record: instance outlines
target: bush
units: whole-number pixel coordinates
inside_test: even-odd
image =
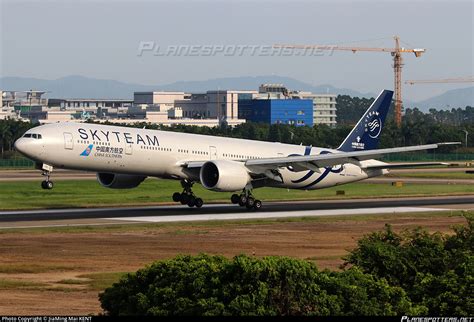
[[[400,286],[405,290],[415,305],[427,307],[429,315],[472,315],[474,311],[474,299],[472,291],[474,287],[474,258],[473,254],[474,244],[474,217],[466,216],[469,225],[454,228],[455,235],[431,234],[419,228],[399,234],[394,233],[390,226],[386,226],[385,231],[370,234],[359,240],[358,247],[346,257],[345,267],[352,265],[359,267],[364,273],[370,274],[378,278],[385,278],[391,285]]]
[[[197,256],[179,256],[174,259],[156,262],[146,268],[124,277],[117,283],[100,294],[100,301],[105,312],[110,315],[255,315],[398,315],[408,312],[415,312],[405,292],[400,287],[392,287],[384,280],[378,280],[353,268],[343,273],[319,272],[313,264],[306,261],[281,257],[266,257],[261,259],[240,255],[231,260],[218,256],[202,255]]]

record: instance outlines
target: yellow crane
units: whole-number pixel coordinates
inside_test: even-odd
[[[450,78],[440,79],[420,80],[409,80],[405,81],[405,84],[411,84],[409,85],[420,84],[443,83],[470,83],[474,82],[474,76],[471,76],[467,77]]]
[[[335,50],[352,51],[354,54],[358,51],[381,52],[389,52],[393,58],[394,79],[395,99],[395,122],[399,128],[401,124],[402,98],[402,86],[401,81],[402,77],[401,73],[403,64],[402,53],[414,53],[416,57],[420,57],[426,50],[421,48],[412,49],[400,47],[400,38],[394,35],[395,45],[393,48],[367,47],[355,47],[331,45],[300,45],[278,44],[273,45],[273,47],[278,48],[310,49],[327,50]]]

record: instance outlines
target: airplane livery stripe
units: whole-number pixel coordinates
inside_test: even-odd
[[[301,178],[296,180],[292,180],[292,183],[300,183],[306,180],[311,177],[314,173],[314,171],[310,170]],[[312,147],[310,146],[306,146],[305,149],[304,155],[310,155]]]

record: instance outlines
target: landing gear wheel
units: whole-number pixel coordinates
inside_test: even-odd
[[[231,197],[231,202],[234,204],[238,204],[240,199],[240,196],[237,194],[233,194]]]
[[[195,197],[191,195],[190,197],[189,195],[189,199],[187,204],[189,207],[193,207],[195,206],[195,202],[196,198]]]
[[[242,207],[246,205],[247,201],[247,197],[244,195],[240,195],[239,198],[239,202],[238,202],[241,207],[242,205]]]
[[[254,205],[254,209],[256,210],[260,210],[262,207],[262,202],[259,200],[255,200]]]
[[[233,194],[231,198],[232,203],[237,203],[241,206],[244,207],[244,206],[249,210],[253,210],[253,209],[257,210],[261,209],[263,203],[259,200],[255,199],[252,193],[252,186],[248,184],[242,191],[240,195]]]
[[[203,201],[201,198],[197,198],[193,192],[192,189],[193,182],[185,179],[184,179],[180,181],[183,188],[183,193],[175,192],[172,197],[173,201],[178,202],[179,202],[183,205],[188,205],[189,207],[193,207],[195,206],[199,208],[203,206]]]
[[[203,204],[203,200],[200,198],[196,198],[195,202],[195,206],[198,208],[201,208]]]
[[[253,197],[248,197],[247,200],[246,205],[247,209],[251,209],[254,208],[255,200]]]
[[[181,198],[180,200],[181,204],[186,205],[184,204],[188,204],[189,200],[189,195],[188,195],[184,193],[182,195],[181,193]]]
[[[44,189],[49,190],[53,189],[54,185],[52,181],[49,181],[45,180],[41,182],[41,187]]]
[[[177,192],[175,192],[172,197],[173,201],[176,202],[180,202],[181,198],[181,193]]]

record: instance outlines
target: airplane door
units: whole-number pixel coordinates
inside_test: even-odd
[[[217,151],[216,147],[212,146],[208,147],[210,148],[210,159],[213,160],[217,159]]]
[[[73,137],[71,133],[65,132],[64,133],[64,148],[70,150],[74,149],[73,148]]]
[[[130,155],[132,154],[133,150],[132,144],[126,144],[125,149],[125,154]]]

